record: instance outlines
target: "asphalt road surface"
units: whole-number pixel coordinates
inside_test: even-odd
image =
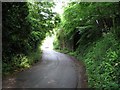
[[[75,64],[74,60],[67,55],[57,52],[53,50],[44,50],[43,53],[42,58],[42,62],[39,62],[31,68],[25,71],[19,72],[15,77],[11,78],[7,78],[4,80],[3,81],[3,88],[77,88],[79,81],[79,76],[76,64]]]

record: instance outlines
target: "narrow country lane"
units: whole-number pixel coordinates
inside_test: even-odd
[[[21,72],[16,75],[17,76],[13,78],[5,79],[3,81],[3,88],[76,88],[78,84],[79,80],[79,75],[77,71],[78,71],[75,63],[73,59],[66,55],[55,51],[53,50],[45,50],[43,51],[42,62],[37,63],[37,64],[28,70]]]
[[[111,0],[111,2],[106,2],[106,0],[102,0],[97,2],[94,0],[86,2],[83,0],[50,0],[52,1],[44,0],[40,0],[36,2],[35,0],[26,0],[26,2],[23,2],[24,0],[12,0],[9,2],[2,0],[0,6],[1,16],[1,24],[0,22],[1,30],[1,45],[0,43],[1,48],[0,77],[1,75],[0,89],[4,90],[11,89],[11,90],[16,89],[39,89],[66,89],[77,90],[81,89],[86,88],[90,89],[99,88],[107,90],[111,89],[120,90],[120,4],[119,0]]]

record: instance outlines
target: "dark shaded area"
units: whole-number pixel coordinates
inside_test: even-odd
[[[81,37],[81,34],[80,31],[77,30],[76,28],[75,31],[76,32],[73,38],[75,39],[73,41],[75,41],[73,42],[74,45],[73,45],[74,52],[78,48],[79,45],[78,42]],[[77,32],[76,31],[77,31]]]
[[[27,20],[26,18],[29,13],[28,14],[28,10],[27,3],[23,2],[25,3],[12,2],[10,3],[2,3],[2,10],[3,8],[2,13],[2,31],[3,29],[2,34],[3,48],[3,59],[8,56],[4,56],[5,55],[11,56],[15,54],[22,53],[27,53],[27,51],[25,51],[27,48],[25,44],[25,41],[28,37],[30,33],[30,28],[29,24],[30,24]],[[27,29],[26,33],[24,30],[26,30]]]

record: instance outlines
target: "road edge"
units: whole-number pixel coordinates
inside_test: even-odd
[[[88,80],[87,76],[86,69],[85,65],[83,61],[78,61],[75,57],[68,55],[75,63],[75,64],[77,68],[78,78],[78,82],[76,88],[88,88]]]

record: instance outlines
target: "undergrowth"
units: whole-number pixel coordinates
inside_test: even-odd
[[[84,63],[85,61],[88,77],[89,88],[90,87],[97,88],[112,89],[110,88],[117,89],[119,88],[119,72],[120,74],[119,67],[120,63],[119,59],[120,53],[120,47],[119,43],[115,40],[115,38],[113,34],[109,34],[107,35],[103,38],[95,43],[89,48],[88,52],[86,52],[84,58],[83,56]]]
[[[17,55],[11,58],[12,60],[13,61],[8,63],[10,64],[2,63],[3,65],[2,64],[2,69],[3,75],[7,76],[8,75],[13,74],[20,71],[30,68],[33,64],[41,60],[41,56],[42,54],[41,50],[38,49],[36,52],[32,52],[28,55],[21,54],[17,54]]]
[[[82,60],[85,63],[87,75],[88,77],[88,84],[89,86],[87,87],[94,88],[98,88],[110,90],[108,89],[114,89],[116,90],[120,88],[119,81],[120,77],[119,79],[120,70],[119,72],[120,60],[119,62],[120,58],[120,47],[119,43],[116,39],[116,38],[113,33],[109,33],[107,34],[103,37],[98,40],[99,41],[93,42],[94,43],[85,49],[87,50],[83,50],[85,51],[81,53],[84,55],[81,55],[80,51],[82,47],[78,47],[76,51],[71,51],[67,49],[59,50],[58,51],[69,54],[70,55],[75,56],[78,60]]]

